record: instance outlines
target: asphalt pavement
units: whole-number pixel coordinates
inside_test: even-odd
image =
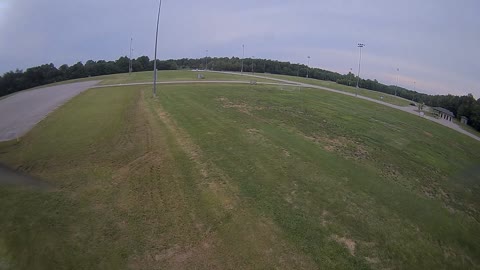
[[[0,141],[6,141],[18,138],[26,133],[51,112],[73,97],[97,84],[100,81],[88,81],[47,87],[31,90],[22,91],[2,99],[0,99]]]

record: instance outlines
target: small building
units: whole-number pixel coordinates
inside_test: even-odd
[[[451,122],[455,117],[453,113],[450,111],[444,108],[438,107],[433,107],[433,112],[437,118],[443,119]]]
[[[467,125],[468,123],[468,118],[465,116],[461,116],[461,123]]]

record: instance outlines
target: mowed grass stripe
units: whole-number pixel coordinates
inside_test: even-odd
[[[286,183],[295,183],[313,194],[305,195],[303,202],[317,200],[312,205],[326,205],[325,210],[334,212],[337,219],[334,228],[345,227],[336,234],[356,237],[358,251],[364,243],[364,248],[379,254],[365,254],[366,260],[384,262],[387,267],[392,261],[405,263],[405,267],[429,267],[442,264],[461,265],[461,262],[445,258],[445,250],[454,250],[471,261],[478,252],[478,247],[470,237],[475,235],[479,225],[473,218],[461,212],[450,214],[444,204],[456,205],[445,198],[431,199],[422,189],[433,185],[450,190],[452,185],[447,178],[460,169],[459,163],[467,167],[478,161],[478,155],[468,149],[470,144],[478,146],[475,142],[453,133],[448,134],[462,150],[469,153],[458,158],[461,162],[453,162],[447,170],[439,170],[435,175],[441,176],[445,183],[430,183],[421,173],[419,179],[407,179],[410,175],[424,170],[423,163],[412,167],[402,167],[404,156],[400,153],[413,151],[409,146],[392,145],[384,150],[384,143],[404,138],[413,146],[426,141],[438,146],[442,150],[453,151],[435,140],[419,139],[424,133],[409,133],[409,129],[429,130],[442,139],[443,128],[423,122],[404,113],[391,113],[380,106],[373,106],[366,102],[360,107],[361,111],[342,111],[341,104],[353,100],[340,97],[336,100],[330,95],[318,92],[307,92],[304,97],[259,87],[254,90],[233,91],[233,87],[208,86],[180,91],[181,86],[163,94],[164,105],[185,128],[194,134],[198,144],[205,148],[224,170],[232,173],[231,178],[237,180],[245,198],[251,198],[252,203],[270,215],[278,214],[279,221],[294,235],[298,235],[299,244],[312,253],[322,240],[335,238],[335,230],[323,230],[319,227],[322,208],[314,207],[316,215],[302,214],[307,208],[294,209],[289,215],[287,200],[279,189]],[[375,135],[376,129],[383,133],[383,144],[367,144],[369,151],[380,150],[381,155],[372,157],[373,161],[351,158],[340,150],[336,152],[336,156],[310,142],[308,131],[314,131],[328,137],[322,130],[311,130],[320,121],[324,98],[330,99],[329,103],[359,122],[349,127],[343,125],[346,121],[336,121],[327,114],[322,117],[332,124],[323,127],[337,136],[341,134],[351,137],[355,135],[363,139],[361,134],[347,134],[358,126],[366,130],[372,116],[404,127],[387,132],[374,124],[369,133]],[[298,107],[288,105],[295,101],[304,101],[307,115],[310,109],[317,120],[298,126],[299,119],[293,117]],[[398,173],[406,171],[405,175],[394,176],[384,173],[384,166],[379,159],[386,156],[383,151],[388,153],[393,165],[399,163]],[[293,160],[298,153],[297,159],[288,170],[282,168],[281,148],[286,149]],[[260,138],[259,142],[253,143],[245,139],[250,131]],[[321,262],[329,261],[330,255],[311,254]],[[308,130],[300,135],[287,131],[300,129]],[[435,159],[442,161],[443,155],[436,154]],[[463,203],[455,206],[464,209],[468,204]],[[270,107],[258,104],[269,101]],[[430,256],[436,260],[422,260]],[[417,124],[422,124],[423,129],[418,128]],[[419,181],[416,185],[408,181]],[[421,150],[429,150],[424,145]],[[308,239],[313,242],[308,247]],[[323,247],[320,253],[328,249]],[[292,222],[295,226],[287,227]],[[442,240],[447,242],[437,245]],[[317,234],[314,238],[310,233]]]
[[[91,90],[74,99],[56,112],[18,144],[9,146],[12,151],[2,155],[2,160],[12,166],[27,169],[29,173],[40,176],[58,186],[58,191],[51,193],[39,193],[35,191],[2,187],[2,214],[0,235],[5,245],[7,261],[15,268],[26,269],[50,269],[54,268],[77,269],[107,268],[111,269],[140,268],[151,266],[161,252],[175,245],[183,246],[187,243],[196,241],[198,233],[193,225],[196,198],[188,181],[190,164],[184,154],[173,145],[168,145],[168,135],[163,133],[160,123],[151,119],[151,114],[146,114],[144,102],[137,87]],[[16,215],[25,218],[19,220]],[[55,134],[55,138],[47,136]]]
[[[219,269],[258,268],[340,268],[344,269],[413,268],[471,268],[479,263],[478,182],[474,167],[480,163],[479,143],[467,137],[425,120],[369,102],[317,90],[286,91],[283,86],[221,85],[173,85],[159,87],[158,99],[151,98],[151,87],[123,87],[90,90],[73,99],[43,121],[18,143],[12,142],[0,144],[0,161],[51,182],[55,188],[48,191],[0,186],[0,241],[0,263],[21,269],[44,269],[59,268],[76,269],[215,268]]]
[[[186,268],[190,267],[211,268],[244,268],[286,266],[292,268],[313,267],[313,263],[282,240],[271,221],[241,207],[229,206],[226,201],[235,201],[239,195],[225,189],[226,182],[221,173],[207,166],[209,178],[205,177],[195,163],[208,164],[200,155],[186,150],[178,140],[183,134],[180,129],[172,127],[149,95],[142,96],[143,91],[135,87],[90,90],[79,96],[54,113],[19,143],[3,144],[1,160],[14,167],[47,180],[57,189],[52,192],[6,187],[0,187],[2,195],[0,208],[4,214],[0,220],[1,258],[6,265],[20,269],[48,269],[55,268],[78,269],[109,268],[113,269],[134,268]],[[69,122],[66,133],[62,130]],[[76,136],[72,133],[84,132]]]

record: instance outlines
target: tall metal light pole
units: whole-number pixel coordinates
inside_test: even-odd
[[[307,73],[306,78],[309,78],[309,66],[310,58],[312,57],[308,56],[307,57]]]
[[[245,46],[246,45],[242,44],[242,54],[241,69],[241,73],[243,73],[244,65],[244,59],[245,55],[244,57],[245,51]]]
[[[133,38],[131,38],[130,46],[130,50],[129,63],[129,74],[131,74],[132,70],[132,46]]]
[[[397,96],[397,90],[399,87],[399,68],[397,68],[397,84],[395,90],[395,96]]]
[[[365,45],[366,44],[358,43],[357,46],[358,47],[360,52],[359,53],[360,57],[359,55],[359,62],[358,71],[356,87],[356,91],[355,95],[357,96],[358,94],[359,82],[360,76],[359,78],[360,73],[361,63],[361,53],[362,49]]]
[[[413,92],[414,90],[412,101],[414,101],[416,88],[416,81],[412,82],[414,83],[414,85]]]
[[[155,44],[154,69],[154,75],[153,92],[153,96],[156,97],[156,90],[157,72],[157,50],[158,36],[158,32],[160,15],[162,0],[160,0],[159,3],[158,13],[157,18],[156,33]]]
[[[207,61],[208,57],[208,50],[206,50],[205,65],[205,70],[208,70],[208,59]]]

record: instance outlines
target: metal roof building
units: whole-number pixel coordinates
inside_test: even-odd
[[[448,121],[452,121],[453,118],[455,118],[455,115],[450,111],[444,108],[440,107],[432,107],[433,111],[436,116],[442,119],[444,119]]]

